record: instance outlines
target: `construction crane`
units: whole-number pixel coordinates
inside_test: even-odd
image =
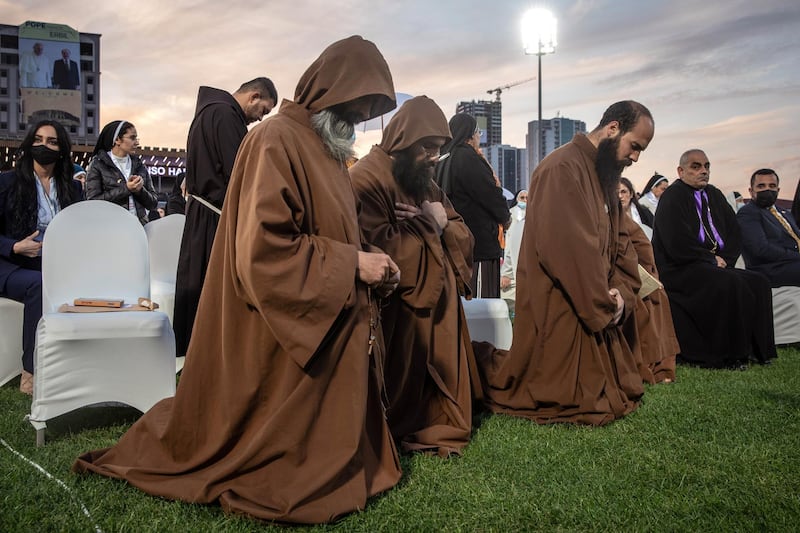
[[[500,100],[500,96],[503,91],[522,84],[532,81],[536,79],[536,77],[533,77],[518,81],[489,90],[485,91],[489,94],[495,93],[496,97],[496,101],[499,102]]]

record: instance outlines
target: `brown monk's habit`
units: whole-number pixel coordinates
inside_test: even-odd
[[[278,114],[253,129],[243,141],[229,186],[183,374],[175,397],[161,401],[142,417],[113,448],[83,454],[72,468],[124,479],[150,494],[197,503],[219,502],[226,512],[243,513],[268,520],[303,523],[324,523],[365,506],[367,498],[395,486],[402,473],[380,401],[379,349],[368,355],[371,307],[366,286],[356,281],[357,253],[361,248],[353,190],[345,166],[332,159],[310,124],[311,113],[372,94],[372,117],[394,108],[394,91],[389,69],[375,45],[356,36],[331,45],[300,79],[294,102],[284,101]]]
[[[479,382],[461,306],[460,291],[471,278],[473,238],[461,216],[456,213],[448,199],[433,181],[427,200],[442,203],[446,210],[449,222],[439,236],[437,223],[432,217],[422,214],[400,221],[395,214],[395,202],[419,206],[421,202],[403,190],[392,173],[393,161],[389,154],[405,150],[425,137],[450,138],[450,133],[445,116],[433,101],[425,97],[417,97],[404,103],[385,129],[382,142],[356,164],[350,171],[360,204],[359,220],[366,240],[388,253],[399,266],[401,274],[400,285],[383,306],[382,327],[386,344],[385,384],[389,400],[388,419],[393,435],[407,451],[429,450],[444,455],[459,453],[469,441],[472,418],[472,394],[471,377]]]
[[[602,426],[635,410],[644,391],[634,356],[619,326],[612,324],[616,304],[607,292],[615,286],[625,301],[625,321],[634,307],[639,281],[625,273],[636,272],[636,258],[627,234],[619,225],[620,210],[608,209],[595,167],[597,150],[585,135],[579,134],[572,141],[549,156],[540,164],[533,176],[529,194],[529,205],[519,257],[514,339],[510,351],[488,351],[486,345],[476,345],[487,379],[488,406],[495,412],[525,417],[540,423],[569,422]]]

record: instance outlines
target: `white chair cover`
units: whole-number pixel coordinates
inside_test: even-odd
[[[773,302],[773,314],[775,341],[777,345],[800,342],[800,287],[791,286],[772,288]]]
[[[185,214],[174,214],[152,221],[144,226],[148,242],[150,262],[150,283],[152,300],[158,303],[161,309],[169,318],[172,324],[175,301],[175,290],[177,267],[185,220]]]
[[[13,300],[0,297],[0,387],[20,374],[22,370],[22,334],[24,305]]]
[[[136,303],[139,297],[150,297],[149,262],[146,235],[139,221],[121,206],[105,201],[84,201],[62,210],[50,223],[44,239],[42,275],[43,297],[43,315],[37,329],[33,399],[29,420],[37,430],[37,442],[43,444],[45,421],[77,408],[103,402],[122,402],[145,412],[158,401],[175,394],[175,348],[174,335],[167,316],[161,312],[57,313],[58,306],[78,298],[121,298],[127,303]]]
[[[463,305],[471,340],[478,341],[486,341],[491,343],[498,349],[510,349],[513,338],[513,331],[507,304],[502,298],[477,298],[470,300],[461,299]]]

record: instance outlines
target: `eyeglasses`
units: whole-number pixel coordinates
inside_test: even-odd
[[[421,148],[424,154],[428,158],[439,158],[440,154],[441,147],[437,146],[428,146],[422,145]]]
[[[135,142],[138,140],[138,136],[136,135],[131,135],[129,136],[124,136],[121,138],[127,138],[134,142]]]

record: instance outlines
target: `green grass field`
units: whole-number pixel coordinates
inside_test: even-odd
[[[747,371],[714,371],[679,367],[677,383],[648,387],[642,406],[630,416],[606,427],[538,426],[525,420],[500,415],[484,416],[462,458],[443,459],[418,455],[403,457],[404,478],[396,488],[370,502],[365,511],[351,515],[334,524],[303,529],[351,531],[800,531],[800,350],[787,347],[770,367],[753,366]],[[286,529],[238,517],[226,517],[217,506],[201,506],[156,499],[120,482],[97,476],[75,476],[68,468],[81,451],[113,445],[139,413],[129,408],[91,408],[67,415],[49,423],[46,447],[36,448],[33,428],[22,419],[29,409],[29,399],[16,391],[17,379],[0,389],[0,438],[25,457],[38,464],[66,486],[68,490],[4,446],[0,445],[0,532],[87,531],[158,531],[237,532]]]

